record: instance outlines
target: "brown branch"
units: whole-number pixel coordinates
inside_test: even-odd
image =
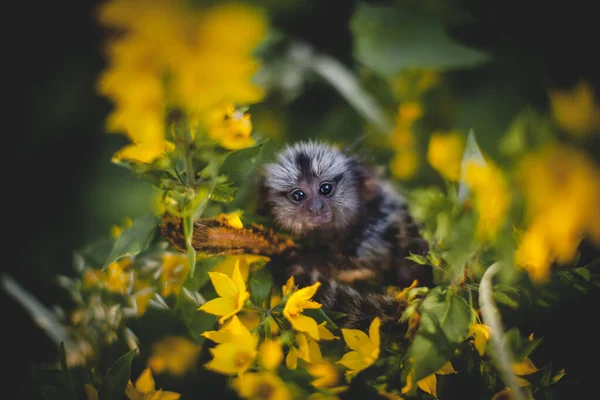
[[[197,252],[204,253],[212,256],[232,254],[256,254],[271,257],[280,255],[296,249],[296,244],[290,238],[278,234],[262,225],[252,224],[249,228],[237,229],[211,218],[202,218],[194,222],[192,246]],[[187,252],[182,219],[169,214],[165,214],[160,225],[161,234],[173,247],[182,252]]]

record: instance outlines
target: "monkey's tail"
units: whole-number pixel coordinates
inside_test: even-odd
[[[349,286],[334,280],[328,280],[323,282],[313,299],[321,303],[326,310],[345,313],[345,317],[341,321],[340,326],[346,328],[359,329],[364,331],[368,330],[371,323],[375,317],[380,317],[382,324],[382,330],[389,332],[397,332],[406,330],[406,326],[398,322],[405,308],[404,304],[389,296],[383,294],[371,293],[360,293],[355,289]]]

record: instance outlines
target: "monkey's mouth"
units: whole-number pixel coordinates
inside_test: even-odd
[[[311,228],[315,228],[323,225],[328,223],[332,221],[332,217],[331,213],[326,213],[328,214],[323,214],[314,216],[314,215],[307,218],[306,225]]]

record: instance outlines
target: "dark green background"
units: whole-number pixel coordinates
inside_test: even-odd
[[[120,222],[124,216],[137,216],[149,209],[151,188],[110,163],[110,156],[126,141],[121,135],[108,135],[103,132],[104,119],[112,106],[104,99],[95,95],[95,80],[105,63],[100,51],[103,33],[93,20],[94,1],[33,2],[23,11],[22,26],[15,32],[21,57],[6,57],[18,67],[17,81],[24,95],[24,119],[15,132],[7,128],[3,135],[16,137],[16,143],[4,148],[4,153],[14,157],[2,175],[9,178],[3,187],[6,236],[11,238],[4,251],[10,256],[2,263],[4,270],[47,305],[68,303],[68,299],[55,283],[56,274],[72,275],[71,252],[108,231],[111,225]],[[487,2],[470,0],[462,2],[476,17],[476,22],[452,33],[463,42],[492,52],[496,61],[490,65],[455,74],[453,84],[457,92],[467,95],[484,82],[497,97],[498,107],[504,102],[512,102],[515,109],[527,103],[543,109],[546,105],[546,85],[570,86],[583,76],[600,92],[600,67],[598,63],[598,19],[591,2],[573,1],[556,3],[517,1]],[[570,380],[581,382],[568,393],[572,398],[596,386],[596,366],[600,357],[594,325],[599,297],[597,291],[579,304],[566,304],[548,319],[534,327],[537,336],[545,336],[546,340],[533,358],[548,359],[566,368]],[[274,23],[286,32],[303,39],[351,66],[352,39],[347,24],[356,3],[349,1],[311,1],[291,1],[289,7],[279,7]],[[3,374],[3,390],[17,389],[19,398],[30,398],[29,365],[52,361],[58,353],[46,335],[37,328],[19,305],[3,293],[1,299],[5,350],[16,355],[4,357],[3,363],[10,371]],[[303,129],[322,124],[335,108],[345,104],[338,94],[321,82],[310,83],[304,94],[286,107],[288,114],[304,120]],[[494,101],[482,106],[494,111]],[[480,141],[486,142],[485,133],[479,132]],[[590,144],[593,154],[597,155],[593,139]],[[589,249],[584,256],[591,257],[595,250]]]

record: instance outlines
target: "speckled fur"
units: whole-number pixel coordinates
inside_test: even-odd
[[[320,142],[308,141],[289,146],[278,154],[276,162],[265,166],[263,189],[268,212],[280,227],[298,236],[311,239],[313,244],[304,248],[304,252],[292,264],[276,267],[285,269],[280,279],[285,279],[290,275],[295,275],[299,283],[306,286],[320,280],[323,284],[316,297],[326,308],[347,313],[343,326],[364,328],[375,316],[379,316],[385,321],[397,321],[402,311],[402,306],[392,298],[381,294],[369,293],[348,284],[360,285],[361,281],[377,281],[378,287],[382,285],[408,286],[415,278],[423,285],[432,285],[431,270],[405,259],[410,253],[425,254],[428,248],[425,240],[420,236],[418,227],[408,213],[405,200],[390,183],[380,178],[355,155],[350,155],[330,145]],[[336,181],[335,190],[329,200],[334,218],[328,223],[315,227],[307,225],[298,205],[289,199],[289,193],[303,181]]]

